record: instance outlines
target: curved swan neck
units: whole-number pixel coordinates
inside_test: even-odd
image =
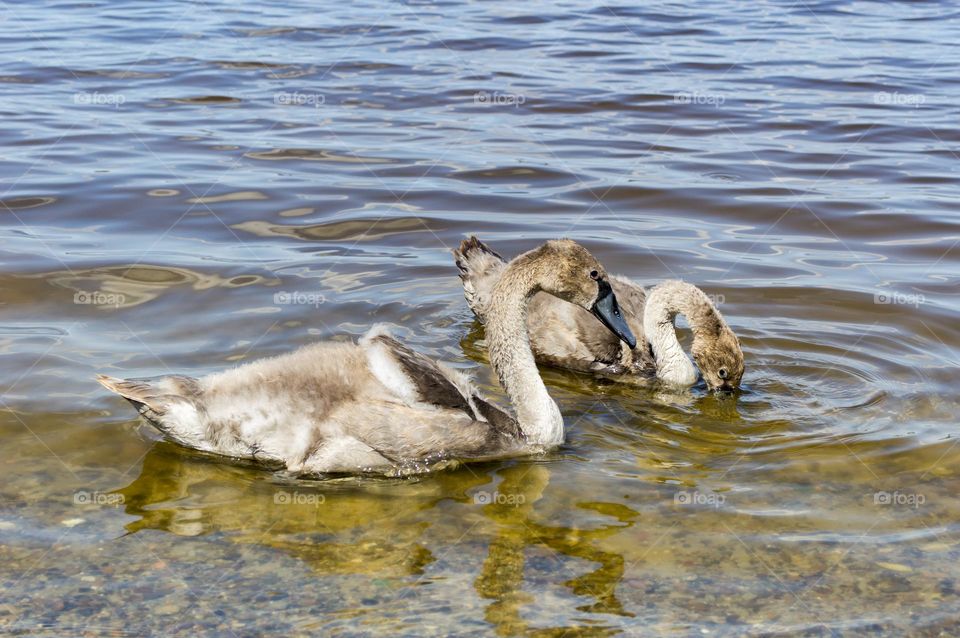
[[[675,321],[676,314],[683,314],[689,323],[694,336],[694,352],[701,341],[706,339],[709,327],[720,318],[709,298],[697,287],[683,281],[667,281],[653,288],[648,295],[644,311],[644,327],[646,336],[650,342],[657,365],[657,376],[666,381],[682,385],[693,385],[699,376],[696,367],[683,350],[676,336]]]
[[[558,407],[547,391],[538,371],[530,345],[527,329],[527,306],[530,298],[540,290],[538,282],[538,265],[532,259],[516,258],[507,266],[494,287],[488,311],[486,332],[491,362],[518,418],[520,428],[528,444],[548,447],[559,445],[564,438],[564,423]]]

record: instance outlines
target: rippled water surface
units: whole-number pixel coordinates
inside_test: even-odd
[[[0,5],[0,383],[4,389],[0,414],[0,630],[27,635],[385,635],[390,633],[440,635],[957,635],[960,550],[957,429],[958,293],[959,11],[949,3],[719,2],[641,6],[580,3],[265,3],[88,1]],[[575,237],[615,271],[647,283],[682,277],[710,293],[745,346],[747,370],[741,396],[668,395],[548,369],[543,374],[567,421],[567,444],[550,456],[467,467],[413,479],[301,482],[192,455],[140,428],[129,405],[92,382],[95,372],[144,377],[173,371],[199,375],[324,338],[354,339],[374,322],[388,322],[416,348],[474,372],[481,385],[504,400],[485,362],[482,328],[466,308],[448,249],[472,232],[510,256],[555,236]]]

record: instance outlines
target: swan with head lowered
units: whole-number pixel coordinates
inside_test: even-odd
[[[701,375],[709,389],[728,391],[739,387],[744,370],[744,358],[738,339],[709,298],[697,287],[682,281],[665,281],[647,290],[627,278],[611,275],[610,284],[621,305],[625,320],[637,338],[637,344],[623,344],[588,313],[554,296],[536,294],[531,301],[526,319],[531,346],[537,361],[549,365],[628,380],[646,380],[654,377],[669,385],[684,387],[693,386]],[[506,264],[500,256],[475,237],[469,237],[453,252],[468,304],[479,319],[489,326],[489,312],[499,294],[499,279],[505,272]],[[676,335],[675,319],[678,314],[685,316],[693,334],[691,351],[693,362],[685,353]]]
[[[200,378],[176,375],[126,380],[99,375],[100,384],[129,400],[166,438],[189,448],[284,469],[295,474],[353,473],[405,474],[425,471],[449,461],[486,459],[540,452],[559,445],[564,439],[564,419],[539,376],[525,328],[528,301],[540,292],[554,295],[596,316],[607,331],[635,346],[635,340],[623,319],[603,267],[585,248],[569,240],[550,241],[504,265],[486,309],[490,360],[513,407],[514,416],[483,397],[466,376],[412,350],[376,327],[356,343],[320,342],[289,353]]]

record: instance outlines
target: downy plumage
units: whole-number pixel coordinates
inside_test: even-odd
[[[527,324],[532,350],[537,361],[544,364],[636,382],[646,382],[654,378],[675,386],[690,386],[696,384],[700,373],[710,390],[731,390],[739,387],[744,369],[744,357],[738,339],[709,298],[697,287],[682,281],[665,281],[647,290],[625,277],[610,276],[611,286],[620,303],[624,317],[637,339],[636,347],[625,346],[587,312],[556,297],[541,293],[534,296],[529,305]],[[499,293],[498,283],[506,265],[501,257],[475,237],[469,237],[453,252],[468,304],[481,321],[488,323],[489,308],[494,304]],[[675,318],[679,313],[685,316],[693,334],[691,353],[696,366],[682,349],[675,332]]]
[[[190,448],[304,474],[363,472],[397,474],[426,471],[448,461],[486,459],[539,452],[561,444],[564,436],[563,418],[540,378],[527,338],[525,318],[529,299],[543,290],[598,316],[605,328],[632,345],[636,343],[622,318],[602,265],[575,241],[552,241],[505,264],[487,307],[487,325],[491,362],[514,409],[515,417],[483,397],[465,375],[412,350],[375,326],[358,344],[325,342],[306,346],[290,353],[199,378],[176,375],[125,380],[99,375],[100,384],[131,401],[137,411],[169,439]]]

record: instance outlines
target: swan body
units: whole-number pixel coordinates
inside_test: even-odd
[[[527,325],[532,351],[537,362],[563,368],[615,377],[624,380],[645,382],[655,378],[667,384],[684,387],[693,386],[701,375],[710,389],[731,390],[739,386],[744,370],[743,354],[738,339],[709,298],[697,287],[683,281],[669,280],[647,289],[624,277],[611,275],[609,281],[622,309],[624,318],[637,340],[636,347],[631,347],[615,337],[588,313],[555,297],[541,293],[534,296],[529,305]],[[468,304],[481,321],[487,322],[487,308],[494,302],[496,286],[505,266],[503,259],[474,236],[462,242],[454,254]],[[678,314],[685,315],[693,333],[692,360],[684,351],[676,336],[675,319]]]
[[[571,241],[554,241],[522,255],[506,266],[493,290],[497,298],[487,307],[491,362],[514,407],[515,417],[482,396],[467,376],[412,350],[376,326],[357,343],[323,342],[305,346],[293,352],[198,378],[179,375],[127,380],[99,375],[100,384],[131,401],[141,415],[167,438],[185,447],[287,470],[296,474],[357,473],[405,474],[425,471],[447,462],[493,458],[540,452],[563,442],[563,419],[538,374],[525,329],[527,301],[542,289],[592,311],[622,337],[635,344],[600,265],[584,248]]]

